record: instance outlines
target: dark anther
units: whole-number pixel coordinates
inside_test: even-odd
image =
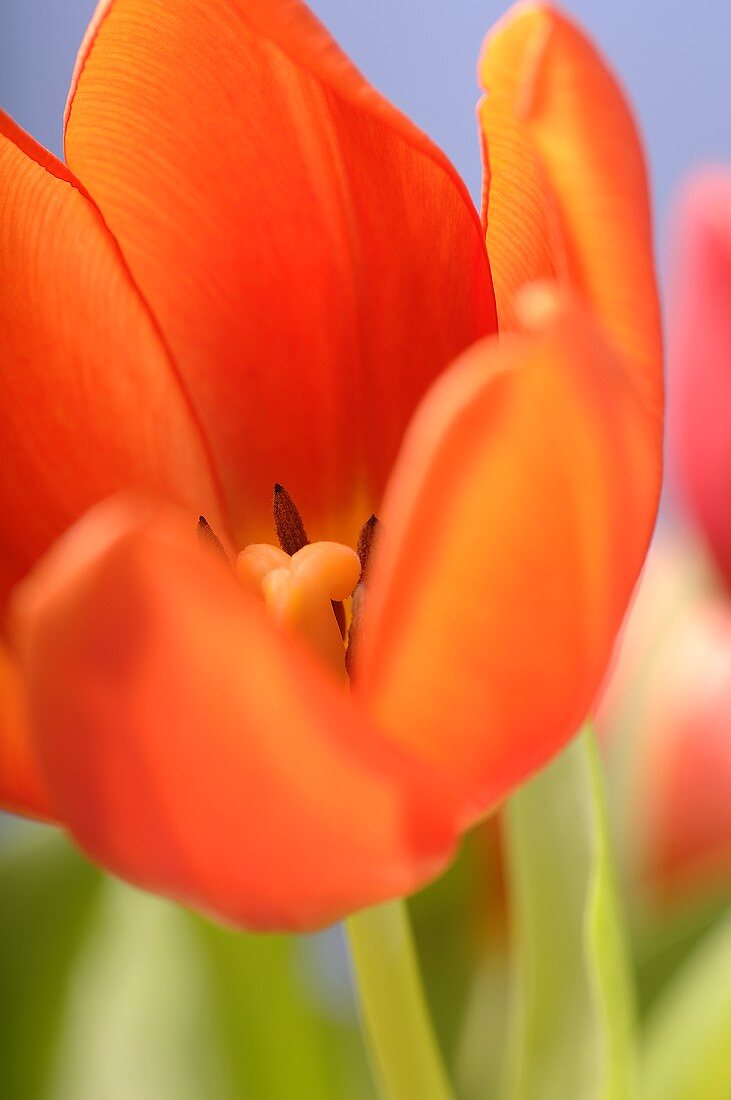
[[[353,677],[362,628],[363,605],[367,589],[368,570],[374,546],[380,531],[380,522],[375,515],[371,515],[361,529],[356,549],[360,562],[361,569],[360,578],[352,597],[352,613],[346,653],[346,669],[349,676]]]
[[[198,520],[197,531],[200,542],[223,559],[228,564],[230,564],[228,556],[223,545],[213,530],[208,523],[205,517],[201,515]]]
[[[347,630],[345,612],[342,601],[331,601],[333,610],[340,632],[342,638],[345,639]]]
[[[377,537],[380,525],[379,521],[375,515],[371,515],[362,528],[358,540],[356,549],[361,565],[360,583],[364,582],[374,543]]]
[[[277,538],[283,551],[291,556],[308,544],[309,540],[300,513],[289,494],[281,484],[277,483],[274,487],[273,502],[273,514]]]

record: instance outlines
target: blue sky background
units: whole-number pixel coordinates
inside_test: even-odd
[[[672,193],[685,171],[708,160],[731,160],[731,0],[566,0],[563,6],[587,26],[624,81],[640,119],[650,159],[659,224],[664,221]],[[447,151],[477,197],[481,183],[474,114],[477,97],[475,66],[483,34],[508,5],[497,0],[314,0],[313,8],[371,80],[417,122]],[[0,104],[46,145],[59,152],[62,109],[75,54],[95,0],[0,0]]]

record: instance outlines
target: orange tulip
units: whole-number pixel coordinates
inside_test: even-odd
[[[479,114],[486,153],[485,231],[462,183],[442,153],[366,84],[306,9],[294,0],[113,0],[100,6],[81,52],[66,113],[66,168],[5,119],[2,125],[2,350],[3,591],[10,594],[14,704],[0,748],[5,803],[59,821],[104,866],[139,884],[253,927],[313,927],[378,899],[408,892],[445,864],[461,829],[485,814],[569,740],[592,703],[648,544],[659,492],[662,412],[661,353],[644,164],[635,128],[619,88],[581,32],[546,5],[521,6],[489,36],[479,70],[486,93]],[[331,600],[348,600],[362,565],[349,546],[372,511],[383,523],[353,604],[352,693]],[[301,547],[296,521],[282,551],[260,545],[272,539],[270,501],[274,482],[286,485],[318,543]],[[243,546],[237,573],[193,535],[201,512],[230,554]],[[96,504],[119,489],[141,491],[164,505],[128,497]]]

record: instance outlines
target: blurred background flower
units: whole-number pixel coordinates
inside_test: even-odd
[[[668,406],[666,505],[599,715],[609,771],[614,817],[633,920],[635,951],[644,1006],[649,1007],[685,956],[691,958],[702,936],[720,919],[731,899],[731,500],[731,325],[728,308],[731,291],[731,171],[707,167],[694,173],[682,184],[670,219],[667,280]],[[728,983],[731,973],[721,973],[717,979]]]

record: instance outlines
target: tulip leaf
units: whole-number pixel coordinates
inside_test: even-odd
[[[656,1003],[647,1021],[642,1062],[642,1100],[726,1100],[731,1094],[731,909],[698,945]]]
[[[634,1001],[615,887],[612,853],[607,826],[600,766],[591,733],[587,730],[543,771],[512,797],[504,812],[510,896],[514,922],[516,964],[504,1100],[630,1100],[637,1095],[634,1038]]]

